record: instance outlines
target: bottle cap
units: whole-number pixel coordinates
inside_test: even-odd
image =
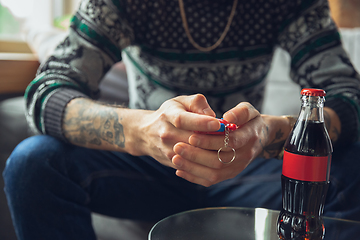
[[[306,88],[302,89],[301,94],[301,95],[310,96],[326,96],[326,92],[325,91],[321,89]]]

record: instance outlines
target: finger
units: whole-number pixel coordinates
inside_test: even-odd
[[[199,134],[195,133],[190,136],[188,141],[189,143],[190,144],[196,147],[209,150],[217,150],[224,145],[224,135],[217,135]]]
[[[220,129],[220,125],[219,121],[215,118],[215,114],[207,102],[206,98],[200,94],[189,96],[180,96],[172,99],[168,101],[162,106],[166,109],[166,113],[162,116],[177,128],[193,131],[216,131]]]
[[[245,148],[246,150],[246,146],[250,146],[247,149],[252,149],[252,147],[255,143],[259,141],[259,131],[254,130],[258,128],[256,126],[259,122],[256,120],[260,120],[260,115],[259,115],[238,129],[230,135],[229,142],[229,146],[230,146],[236,149]]]
[[[224,141],[225,135],[212,135],[195,133],[190,136],[188,142],[192,146],[208,150],[217,150],[224,146]],[[253,144],[257,138],[252,134],[254,121],[250,121],[247,125],[245,125],[233,132],[229,133],[229,139],[228,146],[237,149],[241,148],[250,143]],[[228,148],[224,151],[229,151],[232,149]]]
[[[224,166],[218,159],[217,155],[217,151],[212,151],[206,150],[192,146],[188,144],[182,143],[176,143],[173,149],[174,151],[177,155],[183,157],[177,161],[179,167],[184,162],[179,162],[187,160],[200,165],[215,169],[220,169],[224,167]]]
[[[177,113],[168,115],[168,118],[171,124],[172,124],[177,128],[185,130],[194,131],[216,131],[220,129],[220,125],[219,120],[215,118],[207,115],[202,115],[195,113],[184,111],[178,111]]]
[[[185,172],[183,176],[184,176],[186,172],[189,178],[191,175],[191,179],[187,178],[185,178],[189,181],[199,183],[199,181],[204,181],[213,184],[215,184],[223,180],[228,176],[225,172],[226,171],[221,171],[217,169],[213,169],[187,160],[178,155],[175,155],[172,161],[176,168],[177,169],[182,171]],[[181,164],[178,163],[181,162]]]
[[[240,126],[248,122],[256,117],[260,115],[259,111],[254,108],[250,103],[245,102],[241,102],[235,107],[224,114],[223,118],[228,121],[232,123],[234,123]]]
[[[170,124],[168,124],[168,127],[162,127],[164,128],[159,127],[159,137],[161,141],[167,143],[172,144],[172,146],[179,142],[188,143],[188,141],[189,137],[194,133],[191,131],[189,131],[177,128]]]
[[[170,162],[175,153],[173,150],[175,144],[180,143],[178,142],[188,143],[188,140],[189,136],[193,133],[190,131],[186,131],[179,129],[175,128],[172,124],[162,124],[158,126],[158,131],[155,136],[155,141],[149,141],[148,147],[152,150],[155,155],[152,156],[156,158],[157,159],[166,159]]]
[[[186,110],[194,113],[203,114],[214,117],[216,116],[215,112],[211,109],[210,105],[209,105],[205,96],[201,94],[194,94],[196,95],[186,96],[180,96],[173,99],[178,102],[185,106]]]
[[[182,177],[189,181],[194,182],[200,184],[210,184],[212,185],[236,176],[236,168],[227,166],[223,169],[217,169],[209,168],[204,166],[187,160],[178,155],[173,157],[173,162],[177,170],[182,173]],[[179,166],[178,162],[181,162],[181,165]]]

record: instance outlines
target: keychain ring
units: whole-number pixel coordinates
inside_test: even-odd
[[[221,147],[218,151],[217,156],[218,154],[218,159],[221,163],[225,164],[229,164],[233,162],[234,161],[236,156],[236,152],[234,148],[228,147]],[[220,152],[225,148],[231,148],[233,152],[233,156],[231,160],[227,162],[224,162],[220,157]]]

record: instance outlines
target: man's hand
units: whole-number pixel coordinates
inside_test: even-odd
[[[217,153],[218,149],[224,146],[224,136],[217,136],[201,134],[195,134],[191,135],[188,141],[189,144],[182,142],[177,143],[174,147],[175,155],[172,160],[177,169],[177,175],[189,181],[205,186],[209,186],[234,177],[246,168],[246,167],[255,157],[260,156],[269,158],[277,154],[281,149],[290,130],[286,119],[282,117],[276,117],[261,115],[250,103],[241,103],[224,114],[224,119],[232,123],[236,124],[241,127],[230,134],[229,148],[222,150],[220,156],[223,161],[231,160],[233,156],[233,152],[231,148],[235,148],[236,158],[231,164],[224,164],[219,161]]]
[[[141,120],[138,124],[138,134],[142,134],[134,138],[137,142],[130,144],[136,148],[132,151],[129,152],[134,155],[147,155],[151,156],[161,163],[167,166],[175,167],[171,161],[175,154],[173,150],[175,144],[181,142],[187,145],[189,137],[193,134],[194,131],[216,131],[220,128],[220,124],[215,117],[215,114],[208,104],[205,97],[203,95],[197,94],[198,95],[186,96],[180,96],[169,100],[163,103],[157,111],[148,111],[148,113],[143,115]]]
[[[208,104],[206,98],[201,94],[189,96],[182,96],[171,99],[163,103],[161,107],[156,111],[130,109],[107,105],[102,104],[86,98],[77,98],[70,101],[65,110],[63,121],[63,131],[66,138],[73,144],[85,147],[106,150],[127,152],[135,156],[146,155],[151,156],[161,163],[167,166],[174,167],[171,160],[175,154],[173,150],[174,145],[180,142],[187,143],[189,138],[193,133],[193,131],[215,131],[219,129],[220,125],[213,111]]]

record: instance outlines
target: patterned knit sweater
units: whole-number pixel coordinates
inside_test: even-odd
[[[117,62],[123,60],[127,68],[130,100],[129,107],[156,110],[165,100],[181,94],[203,93],[207,98],[210,105],[219,116],[242,101],[248,101],[261,111],[266,75],[269,70],[274,49],[279,46],[289,52],[291,59],[291,78],[302,87],[312,87],[325,89],[327,93],[326,105],[336,111],[340,117],[342,127],[341,142],[346,143],[356,141],[359,134],[360,78],[354,69],[342,47],[340,37],[334,24],[329,15],[327,0],[239,0],[230,29],[220,46],[209,52],[202,52],[193,47],[188,38],[183,27],[178,0],[83,0],[78,11],[73,18],[69,35],[57,48],[53,54],[39,69],[37,76],[29,85],[25,93],[28,121],[32,128],[39,133],[48,134],[64,139],[61,127],[62,116],[66,105],[71,99],[78,97],[87,97],[95,99],[99,96],[99,84],[106,72]],[[224,30],[233,5],[233,0],[184,0],[185,9],[190,33],[196,42],[203,47],[211,46],[217,41]]]

